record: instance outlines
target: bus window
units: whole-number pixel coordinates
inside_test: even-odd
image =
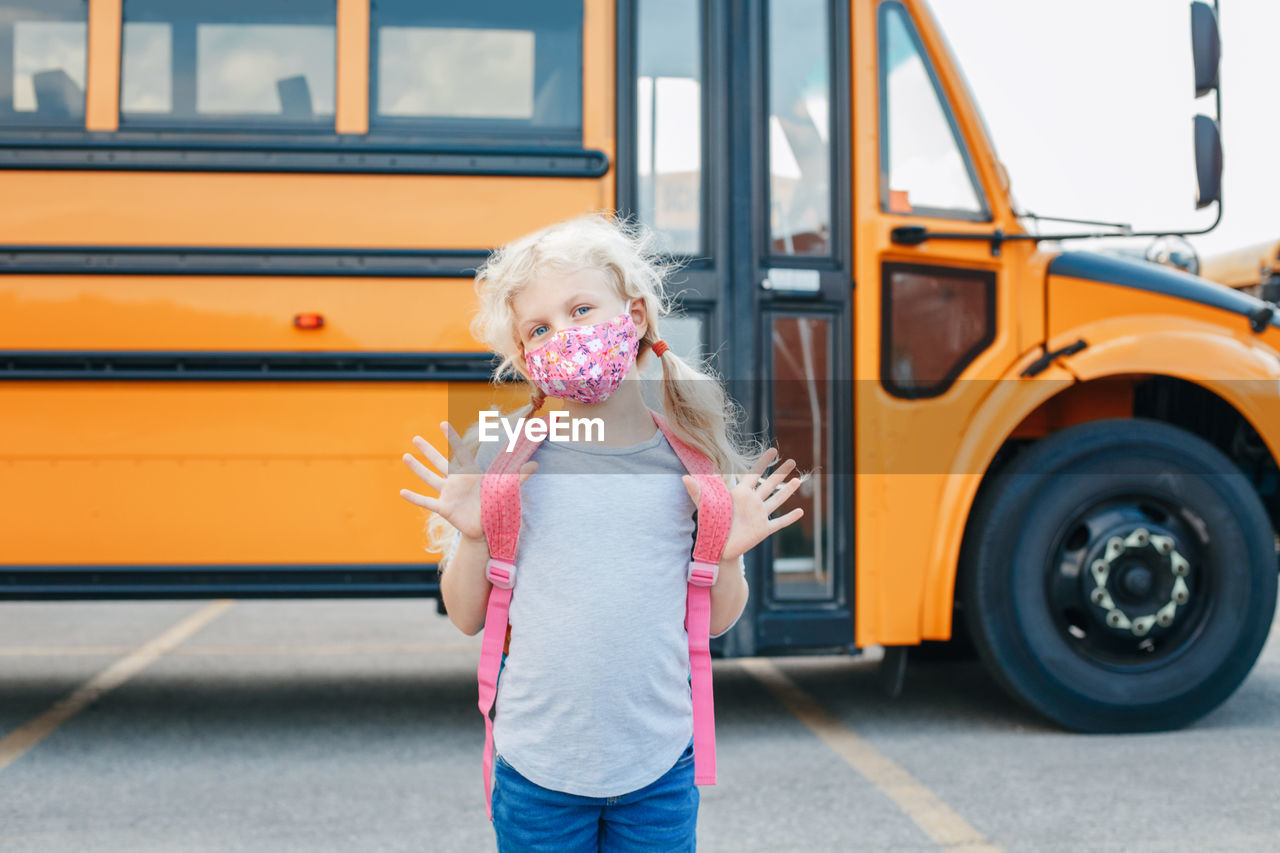
[[[829,57],[830,23],[825,0],[790,0],[770,5],[767,40],[768,86],[768,144],[771,251],[777,255],[829,255],[831,250],[830,229],[831,218],[830,65]]]
[[[286,126],[333,131],[335,107],[335,3],[318,0],[124,0],[123,8],[122,74],[120,102],[122,126],[259,129]]]
[[[772,429],[778,446],[797,461],[797,469],[810,475],[789,503],[787,508],[804,507],[804,517],[772,537],[775,600],[829,598],[834,594],[833,553],[833,523],[839,517],[833,502],[832,451],[832,403],[834,348],[832,321],[826,316],[778,314],[771,316],[772,381],[770,385]]]
[[[992,342],[995,332],[995,278],[992,272],[944,268],[930,265],[884,264],[882,301],[885,323],[882,333],[882,380],[886,388],[897,397],[924,398],[942,394],[967,365]]]
[[[898,3],[882,4],[880,15],[881,205],[886,212],[976,220],[990,220],[990,214],[978,188],[978,181],[950,114],[946,109],[938,82],[906,13]]]
[[[672,254],[694,255],[704,253],[701,226],[703,137],[701,4],[678,0],[641,0],[637,8],[636,152],[637,166],[637,212],[640,220],[654,229],[664,250]]]
[[[509,134],[518,142],[581,143],[582,79],[582,0],[476,0],[463,4],[409,0],[374,0],[371,9],[371,129],[468,135],[479,138]]]
[[[0,126],[83,126],[85,107],[87,21],[87,0],[0,0]]]

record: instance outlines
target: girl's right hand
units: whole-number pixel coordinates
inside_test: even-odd
[[[414,436],[413,443],[437,470],[429,469],[411,453],[404,453],[403,461],[417,476],[438,493],[440,497],[434,498],[405,489],[400,490],[400,496],[409,502],[437,513],[468,538],[479,540],[484,538],[481,508],[481,482],[483,473],[450,423],[441,422],[441,428],[455,455],[453,465],[432,445],[420,436]],[[537,469],[537,463],[530,461],[520,467],[520,485]]]

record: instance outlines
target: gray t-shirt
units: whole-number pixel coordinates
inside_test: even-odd
[[[686,577],[694,533],[694,506],[680,478],[686,471],[663,434],[655,429],[652,439],[621,448],[544,440],[532,456],[539,466],[522,488],[522,519],[509,621],[511,626],[510,649],[498,682],[494,726],[495,751],[522,775],[544,788],[590,797],[618,796],[650,784],[671,768],[693,737],[688,638],[684,625],[688,587]],[[484,469],[505,445],[504,441],[483,444],[476,461]]]

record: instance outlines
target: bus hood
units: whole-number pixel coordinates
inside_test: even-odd
[[[1049,263],[1049,274],[1107,283],[1176,297],[1233,312],[1248,318],[1254,330],[1260,332],[1269,325],[1280,329],[1280,313],[1273,304],[1224,285],[1178,270],[1154,263],[1083,251],[1062,252]]]

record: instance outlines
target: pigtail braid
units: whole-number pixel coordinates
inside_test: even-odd
[[[661,392],[662,408],[671,425],[682,439],[708,456],[731,486],[766,449],[758,442],[744,440],[738,430],[746,414],[727,395],[719,379],[710,368],[704,365],[694,366],[667,347],[658,357],[662,368]]]

